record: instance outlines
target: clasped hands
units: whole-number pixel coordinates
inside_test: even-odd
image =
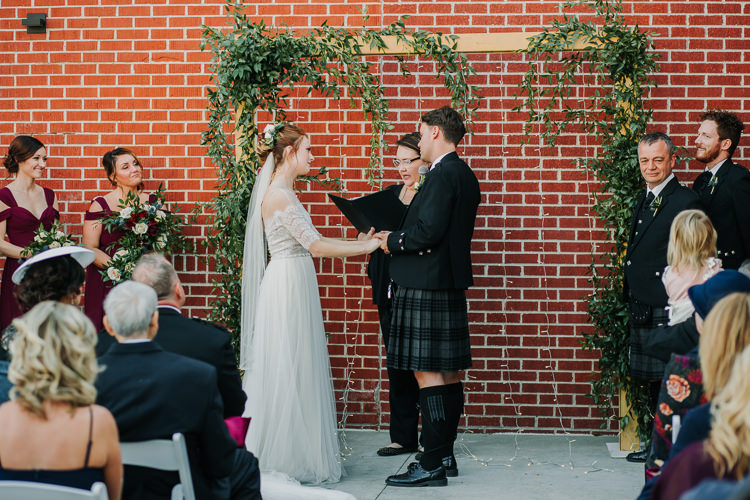
[[[391,232],[389,231],[382,231],[375,234],[375,229],[373,226],[367,234],[361,233],[358,234],[357,239],[362,240],[368,240],[375,239],[379,242],[379,246],[386,254],[390,253],[388,249],[387,243],[387,239]],[[373,248],[373,252],[374,251],[377,247]]]

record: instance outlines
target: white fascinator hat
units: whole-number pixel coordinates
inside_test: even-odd
[[[95,254],[92,250],[78,246],[68,246],[50,249],[40,252],[25,260],[14,272],[11,279],[17,285],[20,283],[31,265],[50,259],[69,255],[81,265],[84,269],[95,260]]]

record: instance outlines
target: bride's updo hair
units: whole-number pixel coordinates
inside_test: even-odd
[[[11,143],[9,147],[8,152],[4,159],[4,166],[10,174],[14,174],[18,172],[20,163],[30,158],[40,149],[46,147],[43,143],[34,137],[22,135],[16,137]]]
[[[265,142],[265,138],[262,134],[260,139],[264,140],[259,147],[258,152],[260,158],[261,164],[265,162],[269,154],[273,154],[275,165],[282,163],[284,151],[287,146],[291,146],[294,152],[298,151],[304,137],[307,137],[307,133],[297,126],[290,124],[284,124],[276,133],[272,145]]]

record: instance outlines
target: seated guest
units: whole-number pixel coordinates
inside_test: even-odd
[[[85,267],[92,263],[95,255],[91,250],[75,246],[69,246],[46,250],[38,253],[22,262],[12,275],[12,281],[17,287],[15,293],[20,311],[25,313],[38,303],[47,300],[52,300],[74,305],[80,304],[81,297],[85,274]],[[7,358],[7,349],[15,330],[11,324],[3,333],[0,352],[0,359]]]
[[[747,375],[750,371],[750,349],[745,348],[732,365],[727,383],[715,397],[712,403],[714,422],[708,439],[691,444],[671,460],[654,486],[651,498],[655,500],[678,500],[681,495],[707,479],[724,478],[738,480],[743,479],[750,469],[750,424],[747,418],[747,410],[750,403],[750,386],[747,382]],[[722,301],[731,304],[730,309],[744,308],[750,312],[750,294],[734,294]]]
[[[705,351],[699,360],[697,347],[686,355],[674,355],[666,368],[656,410],[652,445],[647,463],[648,475],[656,474],[670,454],[672,447],[672,436],[671,423],[673,415],[685,416],[691,414],[687,411],[705,404],[707,416],[707,403],[713,391],[708,391],[704,394],[703,386],[709,381],[718,379],[721,386],[726,381],[726,374],[732,361],[732,354],[738,354],[750,340],[750,336],[743,335],[742,325],[724,323],[711,328],[701,336],[700,349]],[[703,284],[694,286],[689,289],[689,295],[696,312],[697,321],[702,331],[704,327],[703,320],[719,300],[734,292],[750,292],[750,278],[734,270],[721,271]],[[686,417],[676,446],[681,447],[680,442],[692,437],[693,431]],[[703,439],[707,434],[702,434],[693,439]],[[720,322],[732,318],[720,318]],[[704,373],[701,377],[701,366]]]
[[[180,309],[185,303],[186,295],[175,269],[161,254],[152,253],[141,256],[133,272],[132,279],[152,287],[157,294],[159,318],[157,335],[155,339],[164,350],[209,363],[217,370],[218,386],[224,404],[224,417],[240,416],[244,410],[246,396],[242,388],[235,352],[232,346],[230,333],[208,322],[183,316]],[[114,341],[110,335],[101,332],[97,351],[101,356]]]
[[[114,419],[107,409],[94,404],[96,397],[94,381],[99,370],[94,350],[96,335],[93,325],[76,307],[52,301],[46,301],[37,305],[22,317],[14,320],[17,331],[10,345],[12,356],[9,377],[14,386],[11,392],[12,400],[0,406],[0,480],[18,480],[50,483],[89,490],[94,482],[102,481],[106,484],[109,500],[119,500],[121,491],[122,469],[117,428]]]
[[[113,288],[104,301],[104,327],[117,341],[99,361],[107,368],[97,377],[98,402],[109,409],[114,416],[123,442],[170,438],[175,431],[185,435],[196,497],[200,499],[260,498],[260,478],[255,457],[245,449],[238,449],[223,420],[223,405],[218,391],[216,370],[206,363],[165,351],[153,340],[158,328],[157,296],[153,289],[141,283],[126,281]],[[169,498],[171,488],[179,481],[176,473],[126,466],[123,498],[140,500]]]

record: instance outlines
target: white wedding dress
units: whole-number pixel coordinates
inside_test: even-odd
[[[324,498],[353,498],[345,493],[319,488],[308,488],[289,483],[288,477],[303,483],[316,484],[339,481],[343,473],[336,424],[336,416],[329,358],[315,270],[308,249],[312,243],[321,237],[313,225],[309,215],[291,190],[270,186],[269,191],[282,191],[288,202],[285,209],[277,211],[265,223],[265,234],[271,257],[263,275],[255,307],[254,328],[247,355],[249,363],[243,378],[243,387],[248,396],[245,415],[251,417],[246,443],[247,448],[258,457],[262,475],[263,497],[296,498],[294,490],[278,491],[278,488],[298,488],[299,498],[318,498],[313,489]]]

